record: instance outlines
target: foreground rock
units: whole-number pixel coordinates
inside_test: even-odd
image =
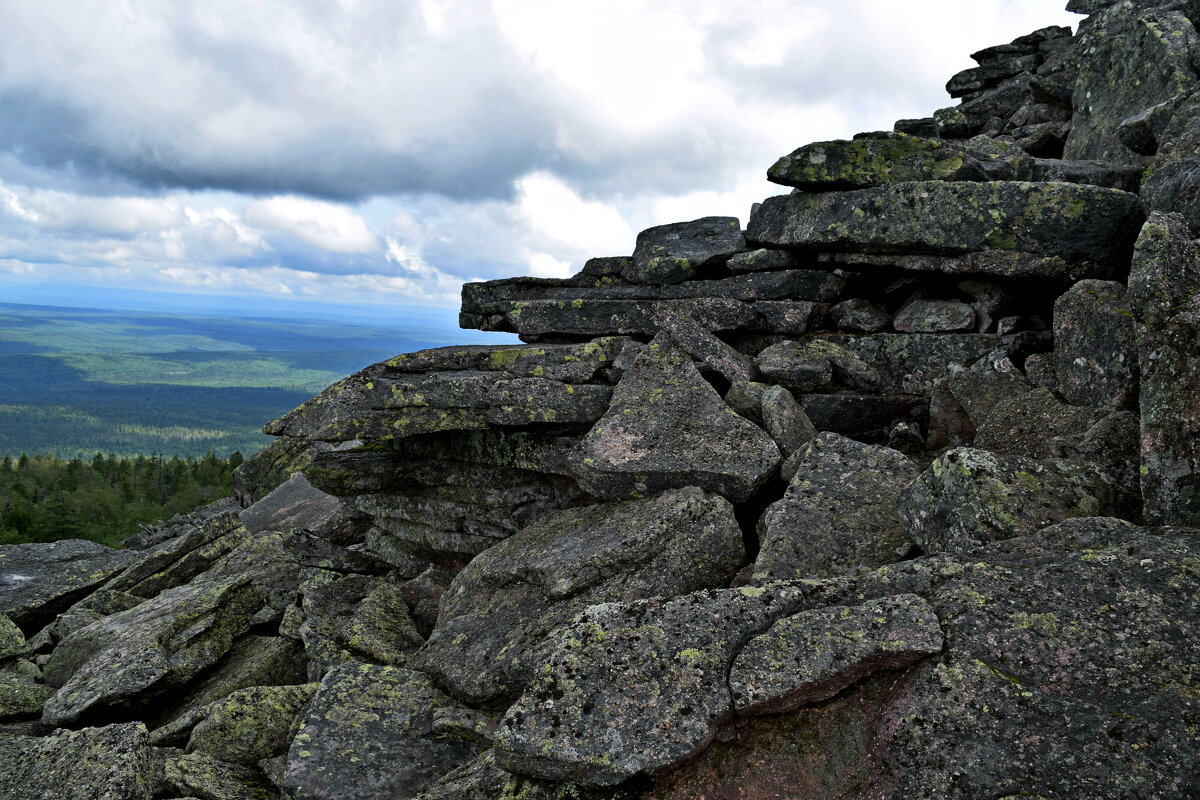
[[[150,800],[155,790],[153,767],[148,735],[145,726],[138,722],[74,731],[62,731],[45,738],[20,737],[0,741],[0,750],[5,756],[0,762],[0,787],[6,800],[44,800],[63,796],[81,800]]]
[[[304,714],[287,757],[282,786],[287,796],[299,800],[329,800],[350,796],[364,800],[401,800],[418,796],[422,789],[476,754],[474,744],[455,737],[438,738],[434,734],[434,715],[453,706],[449,698],[436,689],[425,675],[396,667],[348,664],[329,672]]]
[[[763,485],[780,460],[779,450],[767,434],[729,408],[669,337],[658,336],[632,365],[616,388],[610,409],[585,437],[572,457],[572,468],[584,488],[597,497],[610,500],[641,497],[652,493],[692,485],[722,494],[734,502],[744,501]]]
[[[53,617],[103,583],[135,559],[135,553],[115,550],[92,542],[77,540],[64,540],[52,543],[12,545],[0,548],[0,611],[29,634],[51,621]]]
[[[545,657],[545,636],[588,606],[608,602],[626,602],[657,595],[670,596],[726,585],[744,561],[741,533],[729,502],[693,487],[645,499],[553,513],[475,559],[458,575],[442,600],[437,627],[413,665],[430,673],[460,699],[476,703],[520,693]]]

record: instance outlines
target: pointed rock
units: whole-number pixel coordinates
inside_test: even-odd
[[[615,500],[642,496],[684,486],[697,486],[723,495],[735,502],[743,502],[762,486],[780,461],[778,448],[766,433],[734,412],[696,370],[691,360],[667,337],[659,335],[622,378],[615,391],[610,409],[586,436],[572,456],[571,465],[581,485],[596,497]]]

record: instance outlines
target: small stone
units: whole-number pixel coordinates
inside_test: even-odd
[[[857,298],[844,301],[834,306],[831,310],[831,317],[839,329],[853,332],[872,333],[888,330],[892,324],[892,317],[883,307],[876,303],[865,299]]]
[[[777,444],[784,458],[788,458],[805,444],[815,438],[817,433],[810,419],[788,390],[778,386],[771,386],[763,392],[761,404],[762,426]]]
[[[936,333],[975,330],[976,325],[976,315],[970,305],[962,302],[915,298],[906,303],[897,313],[893,321],[896,330],[905,333]]]

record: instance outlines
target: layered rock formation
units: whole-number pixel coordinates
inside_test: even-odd
[[[962,103],[881,133],[802,146],[769,168],[770,179],[793,190],[755,206],[747,222],[715,216],[643,231],[631,256],[594,258],[569,280],[518,278],[464,286],[462,325],[519,334],[524,345],[445,348],[398,356],[350,376],[266,428],[279,439],[240,468],[234,502],[224,502],[142,532],[122,552],[78,542],[0,548],[0,797],[437,800],[811,798],[1180,798],[1200,795],[1200,529],[1200,242],[1200,104],[1198,10],[1191,2],[1072,0],[1081,30],[1048,28],[981,52],[946,88]]]

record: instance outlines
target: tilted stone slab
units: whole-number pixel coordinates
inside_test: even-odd
[[[585,383],[591,381],[599,370],[609,367],[627,341],[613,337],[579,344],[539,345],[534,346],[488,345],[451,346],[398,355],[377,366],[383,373],[425,373],[451,371],[483,371],[506,372],[515,377],[539,377],[571,383]],[[487,286],[491,284],[467,284],[464,286]]]
[[[1033,532],[1066,519],[1108,515],[1115,510],[1118,494],[1106,475],[1094,465],[1058,460],[1037,460],[1020,456],[1004,456],[969,448],[956,448],[938,457],[901,496],[897,507],[913,539],[926,553],[956,553]]]
[[[27,633],[32,633],[51,621],[53,617],[102,584],[138,557],[136,552],[115,550],[93,542],[81,540],[64,540],[51,543],[36,543],[0,546],[0,611]]]
[[[897,498],[918,474],[917,466],[902,453],[885,447],[865,444],[828,432],[821,433],[789,460],[785,472],[790,474],[788,489],[783,498],[770,505],[757,524],[761,548],[754,565],[753,581],[760,584],[783,579],[832,576],[864,566],[873,567],[901,560],[912,545],[896,507]]]
[[[935,611],[926,600],[916,595],[904,594],[855,606],[834,606],[804,612],[776,621],[767,631],[751,639],[740,651],[730,671],[730,685],[735,707],[740,714],[777,714],[827,699],[879,669],[900,669],[941,651],[945,641]]]
[[[1136,335],[1140,376],[1141,449],[1141,491],[1147,520],[1159,524],[1200,525],[1200,413],[1200,382],[1197,309],[1197,299],[1200,295],[1200,249],[1190,238],[1186,223],[1180,216],[1155,214],[1146,226],[1138,244],[1129,281],[1129,299],[1137,324]]]
[[[985,275],[1018,279],[1043,279],[1066,283],[1087,278],[1108,278],[1114,270],[1110,265],[1087,262],[1071,262],[1060,256],[1049,256],[1009,250],[983,250],[954,256],[927,254],[886,254],[859,252],[837,253],[822,253],[817,256],[822,264],[841,265],[852,270],[869,271],[881,269],[968,276]]]
[[[582,487],[597,497],[612,500],[638,497],[683,486],[697,486],[723,495],[735,502],[743,502],[763,485],[781,459],[778,448],[765,432],[732,410],[698,372],[690,359],[665,334],[657,337],[620,380],[607,413],[583,439],[572,457],[572,467]]]
[[[263,759],[276,757],[287,753],[298,716],[320,686],[315,683],[290,686],[258,686],[240,690],[207,706],[198,714],[201,718],[192,730],[187,745],[187,752],[199,752],[222,761],[253,767]]]
[[[46,681],[59,689],[46,704],[42,719],[50,724],[61,725],[73,722],[90,709],[101,709],[183,685],[214,663],[229,650],[235,638],[247,630],[252,616],[264,603],[264,594],[247,578],[208,582],[197,582],[163,592],[159,596],[128,611],[106,617],[70,635],[58,644],[45,668]]]
[[[916,182],[855,191],[814,194],[800,192],[766,199],[752,215],[747,235],[754,244],[815,250],[951,255],[990,250],[1010,251],[1060,257],[1071,263],[1115,264],[1126,257],[1144,218],[1138,196],[1118,190],[1062,183],[997,182],[983,183]]]
[[[861,134],[852,140],[838,140],[809,144],[779,159],[768,171],[768,180],[778,184],[814,191],[868,188],[893,183],[921,181],[973,181],[1006,180],[1029,177],[1032,158],[1018,150],[1007,158],[962,143],[891,133]]]
[[[474,704],[520,693],[545,657],[545,636],[587,606],[604,602],[631,601],[655,595],[672,596],[727,584],[744,560],[743,544],[732,506],[724,499],[691,486],[646,499],[553,512],[472,560],[458,575],[442,599],[437,625],[429,641],[409,664],[431,674],[454,695]]]
[[[434,734],[434,714],[453,705],[452,701],[435,687],[426,675],[399,667],[348,664],[330,671],[305,711],[289,751],[282,784],[285,795],[296,800],[339,800],[348,796],[368,800],[401,800],[417,796],[423,788],[475,755],[477,746],[458,737],[437,738]]]

